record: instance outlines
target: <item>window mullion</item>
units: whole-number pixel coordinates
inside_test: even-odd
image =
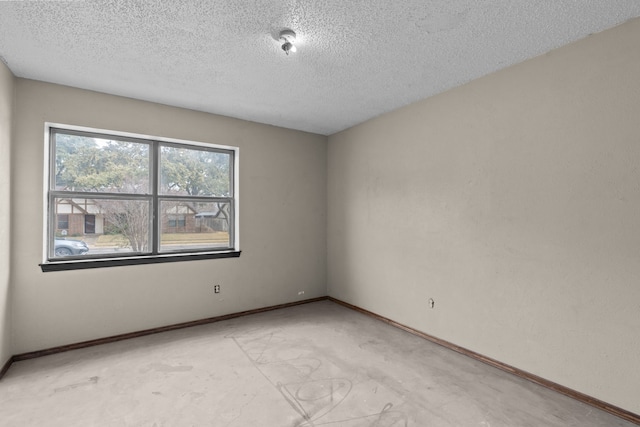
[[[65,190],[51,190],[50,194],[56,197],[62,198],[75,199],[83,198],[92,199],[137,199],[146,200],[151,196],[148,194],[124,193],[111,193],[103,192],[97,193],[93,192],[76,192]]]
[[[150,169],[151,173],[152,205],[152,225],[151,223],[152,253],[155,255],[159,253],[159,235],[161,231],[159,223],[160,212],[158,196],[159,189],[160,159],[160,145],[157,141],[152,144],[151,157],[151,162]]]

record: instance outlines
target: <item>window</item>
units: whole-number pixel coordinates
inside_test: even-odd
[[[186,219],[185,215],[169,215],[168,223],[168,227],[176,228],[177,227],[186,227]]]
[[[47,235],[43,271],[209,258],[239,255],[237,240],[237,186],[235,182],[238,148],[103,131],[48,125],[49,162],[48,189]]]
[[[69,228],[69,215],[67,214],[58,214],[57,217],[57,229],[61,231],[67,231]]]

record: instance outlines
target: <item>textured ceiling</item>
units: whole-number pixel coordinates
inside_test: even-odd
[[[328,135],[413,102],[441,92],[487,74],[640,16],[640,1],[634,0],[307,0],[207,0],[77,1],[0,1],[0,57],[17,76],[78,87]],[[282,28],[290,28],[298,33],[298,53],[286,56],[275,39]]]

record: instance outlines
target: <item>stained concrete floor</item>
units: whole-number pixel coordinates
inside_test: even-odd
[[[0,384],[0,426],[148,426],[311,427],[326,426],[363,427],[443,427],[598,426],[609,427],[634,425],[616,417],[431,343],[381,322],[328,301],[323,301],[265,313],[15,363]]]

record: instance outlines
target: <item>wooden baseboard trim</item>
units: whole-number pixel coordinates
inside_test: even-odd
[[[0,369],[0,381],[2,378],[6,373],[9,369],[14,360],[13,361],[13,356],[11,356],[2,367],[2,369]]]
[[[321,301],[327,300],[327,296],[271,306],[239,312],[208,318],[155,328],[97,339],[30,352],[14,355],[5,366],[0,373],[3,374],[8,370],[11,363],[45,356],[63,352],[95,346],[139,337],[202,325],[265,312]]]
[[[381,321],[417,336],[474,359],[542,386],[609,413],[630,422],[640,425],[640,415],[631,412],[551,381],[498,361],[423,332],[402,324],[395,321],[354,305],[345,302],[332,297],[327,297],[328,300]]]

